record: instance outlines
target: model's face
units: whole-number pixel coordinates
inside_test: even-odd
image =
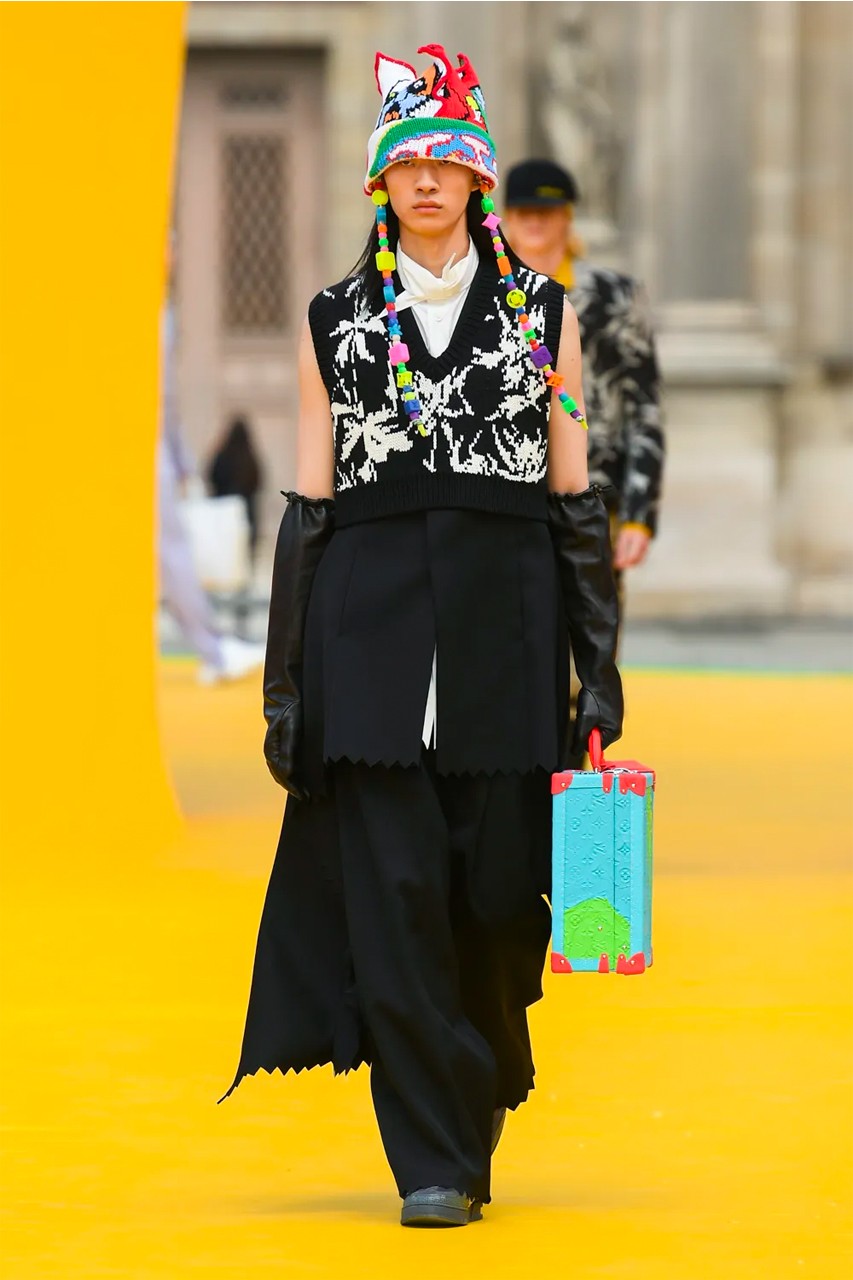
[[[450,161],[432,160],[402,160],[385,171],[384,178],[390,202],[402,226],[419,235],[441,235],[453,228],[464,215],[472,192],[478,185],[476,175],[467,167]]]
[[[549,256],[566,248],[571,223],[567,205],[554,206],[532,206],[507,209],[503,219],[507,236],[513,248],[522,259]]]

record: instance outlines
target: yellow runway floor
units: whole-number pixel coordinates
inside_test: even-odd
[[[128,815],[127,836],[97,849],[45,849],[41,866],[20,866],[6,849],[3,1024],[4,1202],[9,1214],[0,1245],[4,1280],[73,1280],[353,1276],[387,1280],[528,1277],[623,1280],[845,1280],[853,1274],[850,1217],[853,1086],[850,1002],[853,977],[850,866],[853,684],[838,677],[629,672],[630,724],[617,754],[643,757],[658,768],[654,969],[642,977],[546,976],[546,999],[532,1012],[539,1085],[530,1103],[509,1119],[495,1165],[494,1198],[482,1223],[458,1232],[405,1232],[371,1112],[365,1072],[336,1081],[328,1071],[247,1080],[226,1104],[215,1106],[236,1065],[257,922],[278,831],[281,795],[262,766],[258,683],[208,691],[194,685],[192,664],[174,659],[161,667],[165,736],[187,822],[171,844],[151,847],[141,815]],[[743,740],[728,741],[733,723],[743,726]]]

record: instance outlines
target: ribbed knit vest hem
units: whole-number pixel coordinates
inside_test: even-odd
[[[335,518],[337,528],[369,520],[437,508],[458,508],[544,521],[548,520],[547,483],[545,477],[539,482],[523,482],[488,476],[439,472],[365,484],[338,491],[335,496]]]

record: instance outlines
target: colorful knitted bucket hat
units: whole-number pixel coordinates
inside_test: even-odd
[[[417,51],[433,58],[433,65],[420,77],[411,65],[377,52],[375,60],[376,83],[383,100],[375,128],[369,140],[365,192],[369,194],[385,169],[404,159],[447,159],[472,168],[491,191],[497,184],[497,168],[494,144],[488,132],[484,101],[478,78],[467,57],[458,54],[459,68],[453,67],[443,46],[430,43]]]
[[[397,264],[394,252],[390,250],[386,210],[388,196],[381,178],[385,170],[404,159],[442,159],[469,167],[479,175],[484,226],[490,231],[499,273],[507,290],[507,302],[519,321],[532,360],[550,386],[556,389],[562,408],[584,427],[588,426],[574,399],[565,390],[563,377],[554,370],[550,350],[540,342],[525,309],[526,295],[519,289],[498,230],[501,219],[496,214],[490,193],[498,185],[494,146],[487,129],[483,97],[477,77],[467,57],[458,54],[459,68],[452,68],[443,47],[432,43],[417,50],[434,58],[433,68],[419,78],[410,65],[377,53],[375,61],[376,82],[384,102],[368,146],[368,165],[364,188],[375,204],[379,247],[375,262],[382,276],[390,343],[389,358],[396,371],[396,380],[410,424],[424,437],[428,434],[421,417],[422,407],[407,366],[410,355],[398,320],[393,274]]]

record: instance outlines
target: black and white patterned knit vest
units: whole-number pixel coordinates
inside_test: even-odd
[[[427,436],[415,432],[403,411],[392,365],[382,304],[368,305],[360,278],[350,278],[321,292],[310,303],[309,321],[320,371],[330,398],[334,436],[336,524],[343,526],[374,518],[439,507],[465,508],[544,520],[547,516],[547,431],[551,391],[532,361],[493,260],[483,255],[448,347],[439,357],[430,356],[411,309],[398,313]],[[565,294],[560,284],[519,266],[515,272],[518,287],[527,295],[526,311],[557,363]]]

